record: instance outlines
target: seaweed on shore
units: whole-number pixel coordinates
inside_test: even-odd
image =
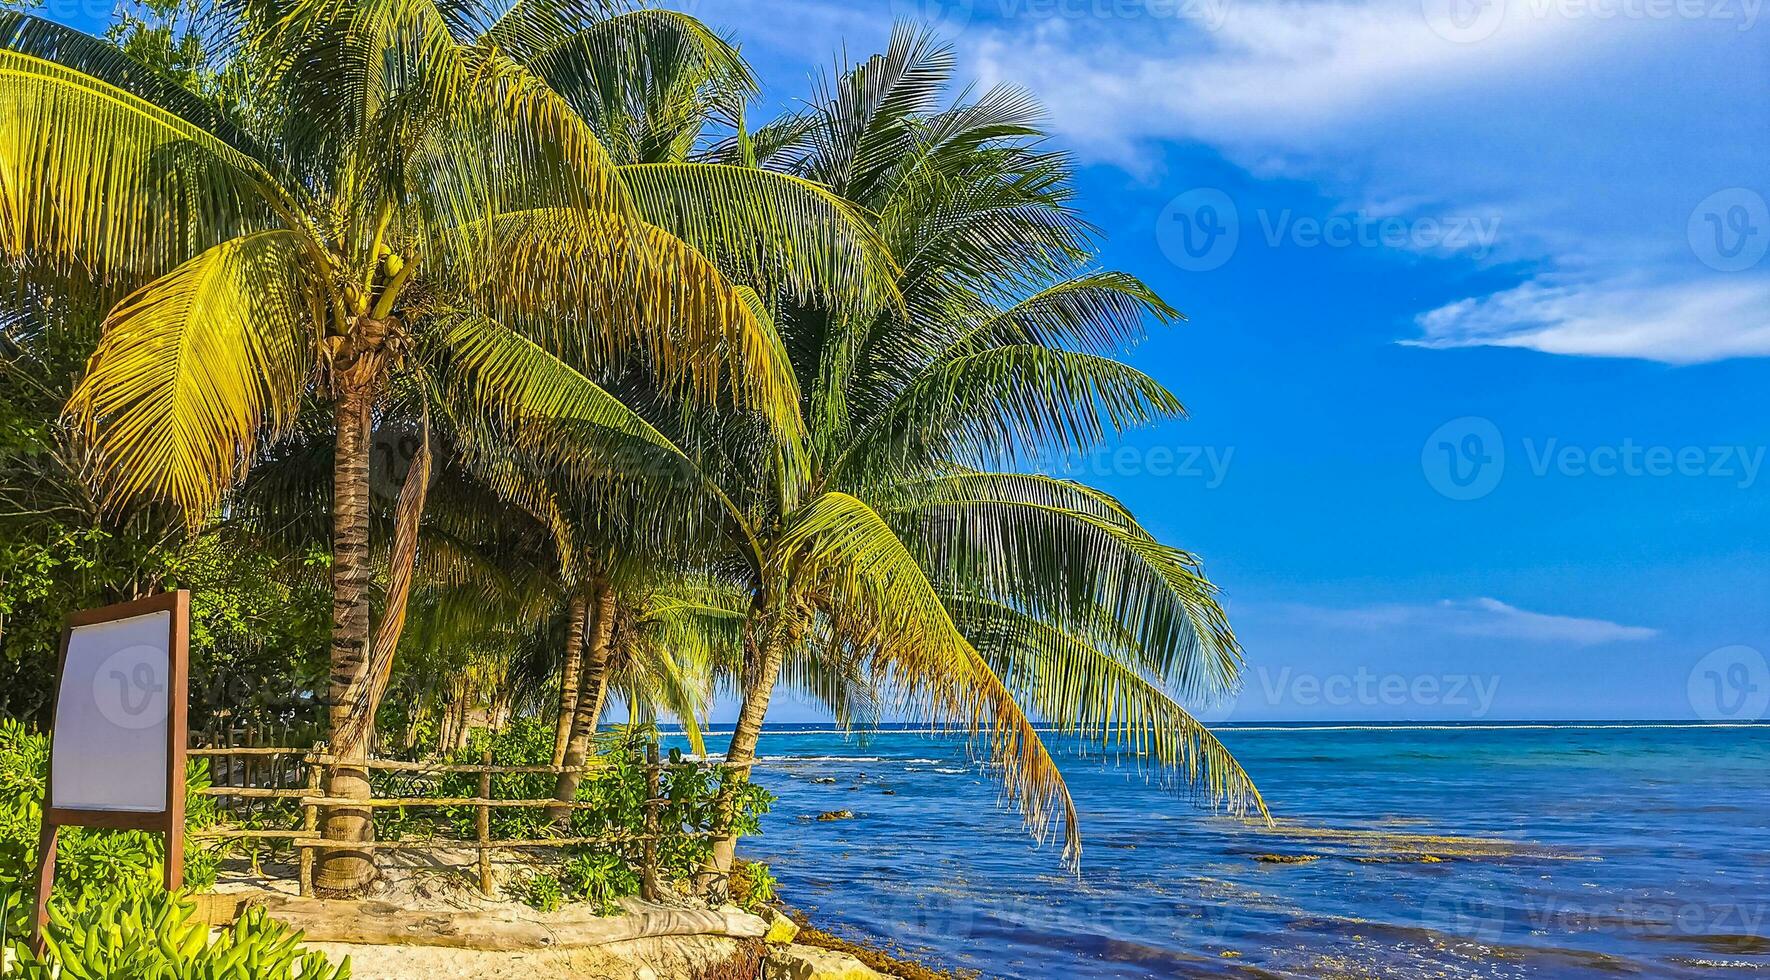
[[[740,941],[738,949],[723,962],[698,969],[694,973],[694,980],[751,980],[761,974],[762,966],[767,954],[765,945],[758,940]]]
[[[880,949],[847,940],[816,928],[803,913],[794,912],[789,915],[801,929],[794,941],[801,944],[832,950],[850,955],[872,969],[901,980],[974,980],[981,975],[978,971],[964,970],[942,971],[905,958],[906,954],[901,949],[888,952]]]

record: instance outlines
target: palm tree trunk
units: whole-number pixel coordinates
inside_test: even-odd
[[[574,719],[580,688],[580,680],[588,614],[588,602],[583,593],[573,595],[570,601],[565,663],[561,675],[561,695],[552,765],[559,766],[563,764],[574,723]]]
[[[561,765],[570,768],[584,766],[607,694],[609,649],[614,625],[616,599],[615,592],[606,581],[598,581],[594,586],[595,605],[592,616],[587,655],[584,659],[579,693],[566,749]],[[582,776],[579,772],[566,771],[559,774],[556,781],[555,799],[563,804],[573,801]],[[568,806],[549,807],[547,814],[550,823],[561,828],[570,823],[571,811]]]
[[[449,738],[446,748],[447,753],[452,756],[461,750],[465,742],[469,722],[466,693],[462,692],[454,707],[453,714],[453,719],[449,732]]]
[[[723,898],[735,858],[736,835],[733,830],[738,814],[738,793],[750,779],[750,770],[774,687],[778,681],[784,652],[780,638],[771,624],[761,624],[746,640],[755,672],[747,678],[741,708],[728,749],[725,774],[715,804],[715,836],[711,855],[703,869],[701,885],[703,891]]]
[[[455,704],[452,700],[438,711],[438,726],[435,747],[435,751],[438,756],[445,754],[450,742],[450,727],[454,718]]]
[[[334,799],[367,800],[371,794],[367,762],[372,722],[364,723],[363,712],[371,711],[370,614],[369,594],[373,573],[369,544],[369,484],[371,383],[349,377],[353,370],[341,372],[335,409],[337,426],[334,476],[332,585],[334,594],[328,710],[331,741],[328,751],[338,760],[331,770],[325,793]],[[331,894],[357,893],[374,879],[375,869],[370,850],[337,845],[324,852],[316,881],[317,888]],[[341,845],[373,841],[372,809],[366,807],[336,806],[326,809],[324,838]]]

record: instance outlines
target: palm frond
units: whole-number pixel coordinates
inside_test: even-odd
[[[822,605],[845,642],[870,664],[869,674],[904,700],[906,708],[924,711],[933,723],[957,724],[982,737],[987,752],[1001,763],[1006,794],[1020,808],[1031,831],[1043,841],[1059,821],[1064,828],[1066,860],[1079,860],[1081,839],[1074,804],[1056,764],[1014,696],[955,625],[931,583],[892,528],[864,502],[845,494],[827,493],[806,506],[783,535],[782,547],[800,563],[803,577],[821,587]]]
[[[25,257],[135,284],[165,273],[203,251],[246,233],[280,227],[301,227],[287,193],[259,162],[194,123],[111,84],[72,69],[18,51],[0,50],[0,253],[12,261]]]
[[[276,439],[292,422],[314,360],[316,331],[323,329],[312,298],[304,290],[303,248],[296,233],[272,230],[228,241],[206,251],[130,295],[107,317],[102,340],[67,411],[95,434],[102,477],[114,502],[137,494],[170,499],[193,521],[206,520],[223,491],[240,477],[259,443]]]
[[[1011,690],[1059,730],[1154,763],[1165,774],[1177,777],[1206,803],[1239,815],[1251,809],[1267,817],[1265,802],[1249,776],[1221,741],[1154,681],[1093,643],[1004,604],[964,593],[944,597],[978,650]]]
[[[685,159],[707,124],[731,121],[757,89],[755,78],[735,48],[691,15],[672,10],[645,8],[617,13],[540,46],[518,57],[570,103],[622,163],[651,163]]]
[[[710,163],[678,162],[622,166],[618,172],[645,219],[666,229],[709,256],[729,274],[742,281],[786,293],[795,302],[864,311],[901,305],[895,282],[899,270],[868,218],[852,205],[812,181],[764,170]]]
[[[952,347],[961,351],[1016,344],[1061,348],[1072,346],[1091,353],[1106,355],[1130,346],[1143,337],[1146,316],[1164,322],[1185,318],[1140,280],[1123,272],[1101,271],[1071,277],[1051,284],[1001,310],[991,310]]]
[[[1152,420],[1180,416],[1185,408],[1155,379],[1121,362],[1091,354],[1018,344],[962,354],[936,362],[910,381],[858,431],[836,466],[851,477],[890,468],[913,470],[942,460],[991,461],[1021,459],[1038,446],[1083,453],[1106,436]]]
[[[905,536],[943,583],[1014,605],[1097,642],[1105,642],[1094,632],[1104,621],[1140,665],[1189,698],[1210,698],[1239,688],[1242,665],[1241,647],[1196,556],[1158,542],[1116,499],[1080,484],[1038,475],[1009,473],[960,473],[896,487],[897,502],[885,512],[903,523]]]
[[[530,452],[561,440],[582,441],[603,432],[617,440],[632,439],[681,458],[681,452],[661,433],[620,400],[528,338],[483,315],[463,311],[448,318],[442,330],[441,348],[447,351],[446,384],[482,423],[500,432]],[[615,444],[605,437],[598,444],[605,448]]]
[[[564,208],[498,216],[493,238],[500,247],[479,257],[494,266],[466,284],[474,301],[491,316],[588,366],[609,365],[618,355],[644,354],[668,389],[706,405],[724,400],[790,427],[798,411],[797,381],[778,357],[779,343],[757,318],[749,301],[704,255],[666,230],[642,223],[643,248],[631,249],[621,240],[630,226],[616,219],[597,221]]]

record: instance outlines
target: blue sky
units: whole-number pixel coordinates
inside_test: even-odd
[[[1770,649],[1770,412],[1770,258],[1770,28],[1753,2],[1480,0],[1336,3],[1217,0],[937,0],[846,4],[801,0],[706,0],[691,9],[740,41],[780,105],[809,92],[808,77],[844,49],[856,59],[882,47],[895,17],[931,20],[955,46],[967,79],[1026,86],[1048,106],[1057,142],[1079,158],[1081,205],[1104,233],[1106,263],[1142,275],[1192,318],[1131,354],[1189,405],[1192,420],[1130,435],[1119,452],[1080,461],[1074,473],[1123,497],[1166,539],[1200,553],[1226,594],[1251,667],[1244,695],[1205,714],[1230,721],[1309,719],[1762,718],[1770,684],[1760,651]],[[1236,227],[1233,250],[1202,236],[1214,204],[1218,228]],[[789,702],[771,719],[815,719],[815,709]]]
[[[1103,232],[1106,263],[1141,275],[1191,317],[1130,355],[1179,394],[1193,418],[1130,435],[1113,452],[1070,463],[1070,472],[1121,496],[1165,539],[1199,553],[1225,592],[1250,665],[1243,696],[1203,712],[1222,720],[1638,718],[1749,720],[1770,716],[1770,471],[1765,473],[1770,370],[1770,26],[1760,0],[865,0],[690,0],[688,8],[739,41],[767,84],[759,119],[808,95],[813,72],[881,49],[896,18],[929,20],[954,44],[966,80],[1023,85],[1049,106],[1055,140],[1080,162],[1080,205]],[[818,720],[817,708],[779,697],[771,721]]]

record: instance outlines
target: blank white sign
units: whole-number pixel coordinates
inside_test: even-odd
[[[54,716],[51,775],[52,806],[64,809],[158,813],[167,809],[171,611],[158,611],[126,619],[72,628]]]

